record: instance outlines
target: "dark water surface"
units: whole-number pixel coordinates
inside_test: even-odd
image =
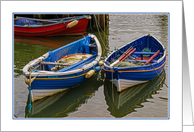
[[[159,77],[158,77],[149,82],[130,88],[120,93],[116,92],[116,87],[108,80],[105,77],[104,73],[100,72],[94,76],[87,82],[79,86],[45,98],[32,103],[32,114],[27,114],[28,106],[28,87],[24,81],[24,76],[21,69],[30,61],[37,58],[47,52],[79,39],[84,36],[58,37],[29,37],[15,36],[14,39],[14,108],[13,113],[19,118],[27,118],[31,117],[38,118],[53,118],[57,117],[72,118],[168,118],[168,89],[164,84],[164,83],[168,84],[168,60],[160,79]],[[89,32],[96,35],[101,43],[103,51],[102,58],[103,60],[115,47],[118,48],[149,33],[157,38],[161,42],[163,43],[168,51],[168,14],[118,14],[120,15],[111,14],[109,24],[104,32],[101,32],[103,44],[98,33],[99,32]],[[104,46],[108,47],[107,50]]]

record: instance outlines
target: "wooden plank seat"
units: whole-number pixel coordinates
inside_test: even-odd
[[[139,62],[146,63],[148,61],[146,60],[127,60],[127,62]],[[153,60],[149,63],[156,63],[158,61],[155,60]]]
[[[156,54],[157,53],[157,55],[161,55],[160,56],[164,54],[162,53],[152,52],[133,52],[133,55],[140,55],[141,57],[139,58],[142,58],[138,60],[149,60],[144,58],[146,57],[142,56],[144,55],[152,55],[152,56]],[[153,58],[152,57],[152,59],[153,59]]]
[[[141,54],[152,55],[156,53],[157,52],[133,52],[133,54],[138,54],[143,55]],[[162,55],[164,53],[159,53],[159,55]]]
[[[56,65],[65,66],[69,66],[69,65],[62,63],[50,62],[41,62],[41,65]]]

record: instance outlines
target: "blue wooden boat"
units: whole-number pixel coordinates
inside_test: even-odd
[[[125,89],[139,84],[144,83],[153,79],[159,75],[160,75],[163,70],[164,67],[167,60],[165,47],[154,37],[149,34],[146,36],[144,36],[118,49],[113,52],[105,59],[104,66],[104,70],[107,78],[115,84],[117,88],[117,91],[120,92]],[[134,64],[130,66],[122,67],[117,66],[115,65],[123,61],[128,64],[128,63],[132,63]],[[135,65],[135,63],[139,63],[141,65]]]
[[[96,36],[92,34],[89,34],[89,35],[81,39],[59,48],[52,51],[50,51],[46,53],[40,57],[28,63],[23,69],[23,73],[25,76],[25,81],[29,86],[29,93],[31,94],[31,98],[32,102],[36,100],[62,91],[79,85],[85,82],[91,78],[94,74],[100,70],[99,62],[102,54],[101,46]],[[66,59],[66,61],[71,57],[77,55],[89,55],[89,58],[85,57],[75,61],[77,63],[73,63],[71,64],[68,62],[61,62],[57,60]]]

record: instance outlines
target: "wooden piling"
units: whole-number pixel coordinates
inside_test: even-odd
[[[97,27],[96,26],[96,22],[97,20],[98,27],[103,30],[104,30],[109,23],[109,16],[108,18],[109,14],[95,14],[96,18],[96,19],[95,21],[94,14],[91,14],[92,18],[91,22],[92,20],[92,26],[95,31]]]
[[[42,19],[43,14],[33,14],[34,19],[35,18]]]

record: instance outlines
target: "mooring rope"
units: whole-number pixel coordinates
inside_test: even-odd
[[[30,113],[32,107],[31,102],[31,84],[34,80],[31,82],[31,75],[32,71],[30,71],[29,74],[29,85],[28,83],[29,87],[29,102],[28,106],[29,110],[28,108],[28,113]],[[40,71],[39,74],[37,76],[36,75],[34,79],[40,75]],[[33,71],[36,72],[37,72],[37,70]]]
[[[97,20],[95,14],[94,15],[94,16],[97,28],[100,38],[105,48],[108,50],[108,49],[104,43],[100,33],[99,28],[97,22]]]
[[[153,68],[160,79],[163,80],[158,73],[152,64],[150,64]],[[168,89],[168,85],[164,82],[164,83]]]
[[[101,32],[105,34],[105,31],[103,31],[98,21],[97,20],[98,26],[101,30]],[[94,15],[95,15],[95,14],[94,13]]]
[[[113,91],[113,67],[112,68],[112,92]],[[114,104],[114,94],[113,96],[114,92],[113,92],[112,93],[113,101]],[[118,81],[119,81],[119,80],[118,79]]]
[[[113,86],[113,73],[114,71],[112,66],[112,68],[112,88]]]
[[[29,102],[28,109],[29,107],[28,112],[29,114],[30,112],[32,107],[31,102],[31,75],[32,71],[30,71],[29,74]]]

